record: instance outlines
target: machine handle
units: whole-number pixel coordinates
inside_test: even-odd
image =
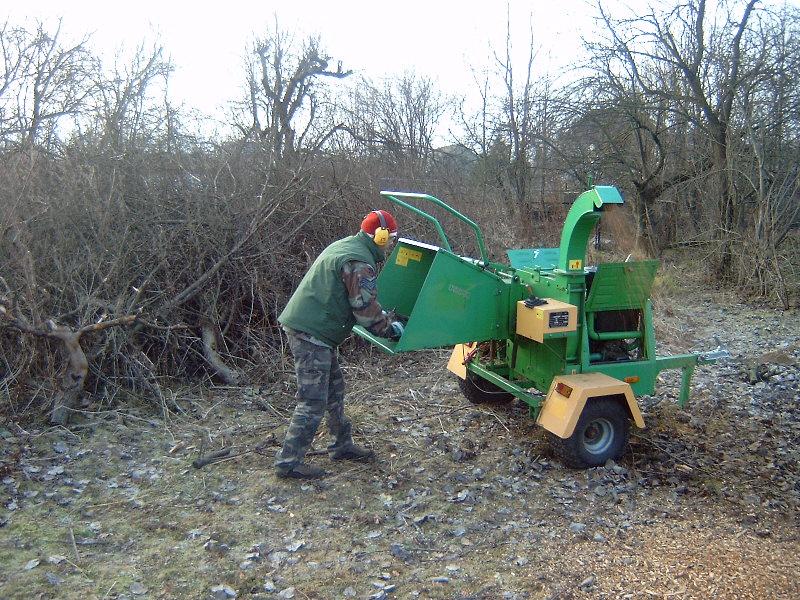
[[[400,199],[401,198],[411,198],[423,200],[427,200],[446,210],[460,220],[464,222],[474,230],[482,260],[485,266],[489,264],[488,256],[481,231],[477,224],[464,215],[437,198],[428,194],[404,192],[386,191],[381,191],[380,194],[393,202],[410,210],[414,213],[432,222],[436,229],[442,241],[442,245],[452,253],[452,249],[448,241],[444,231],[440,223],[435,217]]]

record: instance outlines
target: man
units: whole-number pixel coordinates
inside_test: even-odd
[[[368,460],[374,457],[374,452],[355,445],[352,439],[351,423],[344,413],[344,382],[337,358],[337,347],[351,332],[353,326],[358,323],[377,336],[398,339],[403,331],[403,325],[381,307],[377,300],[376,267],[391,251],[397,236],[396,220],[388,211],[376,210],[364,217],[358,234],[333,242],[319,255],[303,278],[278,319],[286,332],[294,358],[297,381],[297,403],[281,450],[276,457],[275,467],[278,477],[305,479],[321,477],[326,473],[323,469],[302,462],[324,415],[327,413],[327,427],[333,439],[327,453],[334,460]]]

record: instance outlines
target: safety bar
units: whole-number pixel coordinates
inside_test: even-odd
[[[685,407],[688,400],[690,383],[694,370],[697,365],[711,364],[719,360],[730,358],[730,352],[726,349],[720,346],[708,352],[672,356],[668,357],[659,357],[655,360],[658,371],[670,369],[681,369],[682,373],[680,393],[679,394],[678,403],[681,408]]]
[[[477,224],[464,215],[437,198],[428,194],[404,192],[386,191],[381,191],[380,194],[395,203],[406,208],[433,223],[440,237],[443,247],[452,253],[452,249],[440,223],[435,217],[400,199],[401,198],[411,198],[429,201],[444,209],[460,220],[464,222],[474,230],[482,260],[485,265],[489,264],[488,256],[481,231]]]

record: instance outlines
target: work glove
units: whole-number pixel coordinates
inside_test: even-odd
[[[391,325],[392,333],[391,338],[395,340],[399,340],[402,335],[404,331],[404,325],[399,321],[394,321]]]

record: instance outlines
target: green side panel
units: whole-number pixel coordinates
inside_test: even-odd
[[[446,346],[472,341],[483,341],[493,339],[504,339],[508,337],[508,323],[509,285],[487,272],[441,249],[436,256],[410,315],[403,335],[397,347],[397,351],[403,351]]]
[[[553,269],[557,266],[560,251],[559,248],[537,248],[533,249],[513,249],[506,251],[511,265],[514,269],[528,268]]]
[[[360,328],[354,328],[354,332],[389,352],[400,352],[454,345],[458,343],[496,339],[506,339],[509,335],[509,301],[511,284],[481,267],[475,261],[461,257],[443,249],[402,239],[387,261],[378,278],[378,298],[383,307],[408,319],[401,340],[395,343],[376,339]]]
[[[533,382],[536,389],[543,393],[547,392],[553,377],[564,373],[566,365],[565,357],[566,349],[566,339],[547,340],[543,343],[539,343],[516,335],[516,348],[509,347],[506,354],[515,357],[512,367],[513,374],[517,377]]]
[[[611,310],[640,309],[644,307],[646,301],[649,297],[659,262],[655,260],[618,263],[604,263],[599,266],[594,276],[585,306],[586,312],[594,312]]]

